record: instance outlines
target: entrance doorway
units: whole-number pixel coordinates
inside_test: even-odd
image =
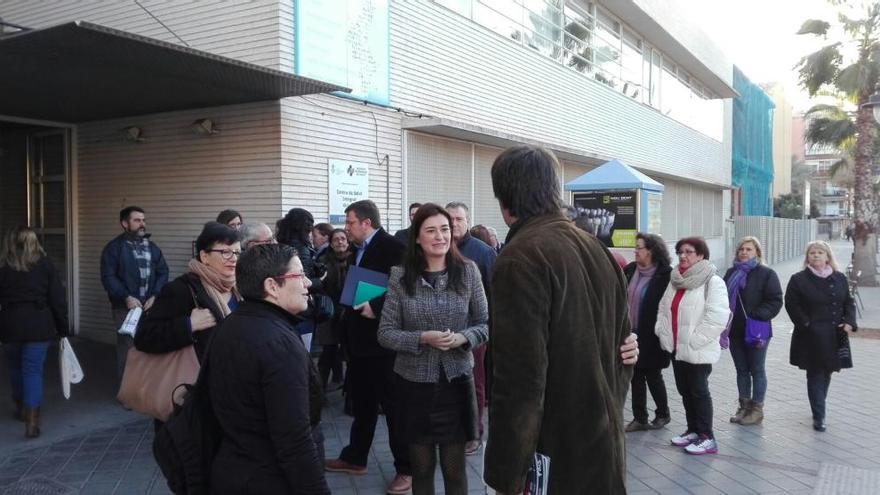
[[[68,301],[71,301],[69,258],[69,215],[70,129],[30,125],[13,122],[0,121],[0,233],[19,225],[27,225],[35,230],[48,256],[56,267],[68,292]]]

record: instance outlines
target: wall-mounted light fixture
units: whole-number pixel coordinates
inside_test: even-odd
[[[143,131],[140,127],[134,126],[129,126],[121,129],[120,131],[122,134],[124,140],[130,142],[135,142],[137,143],[144,142]]]
[[[220,133],[220,129],[218,128],[213,120],[208,118],[203,118],[194,121],[190,127],[193,132],[198,135],[212,135]]]

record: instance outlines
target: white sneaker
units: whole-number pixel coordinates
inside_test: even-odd
[[[699,434],[692,432],[685,432],[680,435],[676,436],[671,439],[671,444],[678,447],[684,447],[689,445],[699,440]]]
[[[705,436],[701,436],[698,441],[687,446],[684,449],[686,453],[693,455],[714,454],[718,452],[717,442],[713,439],[709,438]]]

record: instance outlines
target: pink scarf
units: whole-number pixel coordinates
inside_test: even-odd
[[[647,284],[654,275],[657,269],[656,264],[646,268],[639,267],[637,264],[636,268],[627,288],[629,305],[628,309],[629,317],[631,324],[631,328],[638,328],[638,318],[641,304]]]
[[[810,265],[807,266],[812,273],[821,278],[826,278],[833,273],[833,268],[829,265],[826,264],[823,270],[819,271],[815,269]]]

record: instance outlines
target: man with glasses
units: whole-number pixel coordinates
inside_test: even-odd
[[[110,300],[114,329],[117,333],[117,365],[118,379],[121,383],[127,355],[133,344],[133,336],[118,333],[129,311],[135,308],[149,309],[162,288],[168,281],[169,269],[160,249],[150,239],[150,234],[146,232],[146,222],[144,210],[136,206],[129,206],[119,211],[119,221],[123,232],[105,245],[101,257],[101,280]]]
[[[208,353],[205,371],[211,404],[222,431],[223,439],[212,466],[211,486],[222,487],[222,493],[305,493],[322,495],[330,493],[323,471],[323,438],[320,432],[320,421],[322,392],[318,373],[295,327],[300,320],[294,316],[307,310],[309,281],[293,248],[277,244],[266,244],[252,247],[242,254],[236,269],[236,286],[244,300],[217,330]]]
[[[243,251],[253,246],[267,244],[276,244],[277,242],[271,229],[267,224],[260,222],[255,223],[248,223],[242,226],[241,230],[242,238],[241,245]]]
[[[367,460],[372,443],[378,418],[378,409],[380,404],[384,412],[389,434],[389,441],[397,473],[386,492],[393,495],[409,493],[412,484],[411,471],[406,444],[400,441],[395,422],[395,375],[393,371],[395,353],[380,346],[377,340],[377,330],[384,303],[385,297],[381,296],[355,307],[346,313],[344,325],[346,351],[349,358],[347,375],[351,394],[354,419],[351,429],[349,444],[342,450],[338,459],[327,460],[325,466],[327,471],[363,475],[367,473]],[[387,274],[393,266],[401,264],[405,247],[381,227],[378,208],[371,200],[361,200],[346,207],[346,220],[345,229],[355,247],[354,265]]]

